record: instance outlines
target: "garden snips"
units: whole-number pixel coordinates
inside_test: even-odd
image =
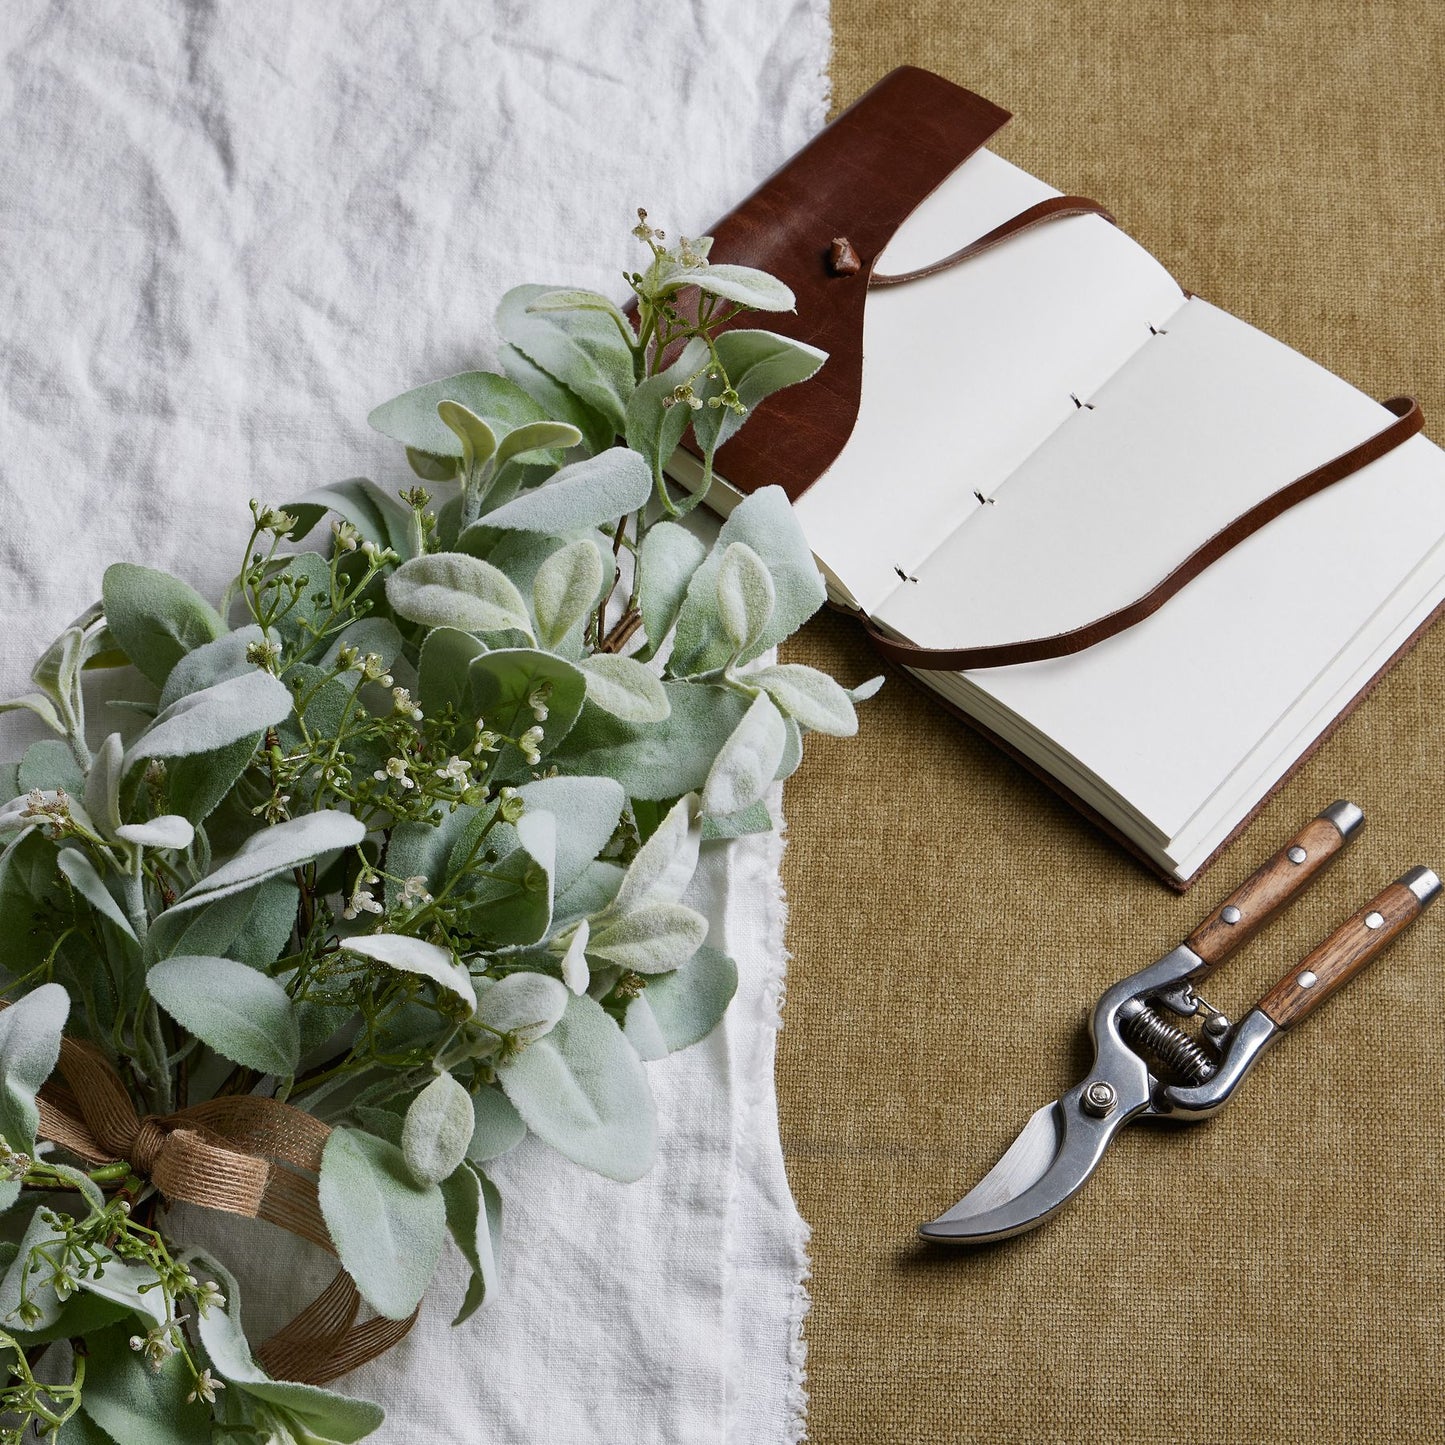
[[[1138,1118],[1192,1122],[1208,1118],[1221,1108],[1271,1045],[1376,957],[1440,893],[1441,881],[1429,868],[1413,868],[1348,919],[1285,976],[1237,1023],[1232,1023],[1198,995],[1195,987],[1299,893],[1347,843],[1364,822],[1359,807],[1339,801],[1324,810],[1237,889],[1191,936],[1159,960],[1106,990],[1093,1012],[1090,1026],[1096,1059],[1083,1081],[1037,1111],[991,1171],[958,1204],[918,1229],[924,1240],[972,1245],[1019,1235],[1053,1216],[1084,1186],[1116,1133]],[[1197,1018],[1197,1032],[1182,1026]]]

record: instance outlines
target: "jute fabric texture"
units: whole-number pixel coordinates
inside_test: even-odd
[[[1216,977],[1206,997],[1236,1017],[1349,912],[1415,862],[1445,870],[1445,625],[1397,667],[1186,899],[1175,897],[1044,789],[895,674],[865,714],[860,740],[815,746],[787,792],[791,965],[779,1081],[783,1138],[792,1186],[813,1233],[810,1438],[821,1445],[849,1442],[1435,1442],[1445,1437],[1440,1345],[1444,1274],[1442,1066],[1445,906],[1421,920],[1382,960],[1278,1047],[1216,1121],[1191,1128],[1127,1130],[1079,1200],[1042,1230],[987,1251],[940,1254],[913,1243],[914,1224],[954,1202],[994,1160],[1034,1108],[1076,1080],[1087,1063],[1085,1013],[1105,985],[1184,937],[1222,894],[1323,804],[1347,796],[1365,808],[1367,829],[1310,893]],[[1445,13],[1432,3],[1120,4],[1025,0],[1015,6],[836,2],[833,72],[836,110],[897,63],[925,64],[1015,112],[995,149],[1066,191],[1098,198],[1188,287],[1297,347],[1375,396],[1414,392],[1435,440],[1445,440]],[[812,624],[787,654],[857,681],[879,669],[857,628],[831,615]],[[1289,646],[1290,617],[1260,618]]]

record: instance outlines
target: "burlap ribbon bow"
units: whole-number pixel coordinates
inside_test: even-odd
[[[125,1160],[139,1178],[150,1180],[165,1198],[270,1222],[336,1255],[319,1206],[316,1179],[330,1126],[299,1109],[266,1097],[244,1096],[215,1098],[162,1116],[140,1117],[121,1079],[107,1059],[91,1044],[63,1037],[57,1066],[65,1085],[51,1077],[38,1096],[41,1137],[94,1166]],[[362,1300],[350,1275],[341,1269],[332,1281],[305,1309],[256,1349],[255,1356],[272,1377],[320,1385],[375,1358],[400,1340],[414,1324],[417,1312],[402,1320],[377,1317],[356,1323]]]

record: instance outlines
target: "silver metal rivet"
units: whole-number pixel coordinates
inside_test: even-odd
[[[1302,989],[1309,989],[1314,987],[1318,982],[1318,976],[1312,971],[1306,970],[1299,974],[1296,981],[1298,986]]]
[[[1117,1095],[1113,1086],[1104,1081],[1096,1081],[1088,1086],[1083,1095],[1082,1103],[1085,1110],[1096,1117],[1105,1117],[1113,1110],[1117,1102]]]
[[[1301,845],[1293,845],[1288,851],[1287,856],[1290,862],[1297,865],[1302,864],[1308,857],[1307,851]]]
[[[1383,926],[1385,920],[1381,914],[1375,910],[1365,916],[1364,923],[1369,930],[1377,930]]]
[[[1240,909],[1236,906],[1232,905],[1228,905],[1221,911],[1221,917],[1224,922],[1229,925],[1233,925],[1239,922],[1242,915]]]
[[[1204,1031],[1212,1037],[1218,1038],[1227,1032],[1230,1026],[1230,1020],[1224,1014],[1215,1014],[1206,1020],[1204,1024]]]

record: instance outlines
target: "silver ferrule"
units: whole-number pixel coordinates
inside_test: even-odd
[[[1364,824],[1364,813],[1355,803],[1339,799],[1323,810],[1318,816],[1331,822],[1344,838],[1348,838]]]
[[[1429,906],[1440,892],[1442,887],[1441,880],[1433,870],[1425,867],[1415,867],[1401,876],[1397,881],[1409,889],[1419,901],[1422,909]]]

